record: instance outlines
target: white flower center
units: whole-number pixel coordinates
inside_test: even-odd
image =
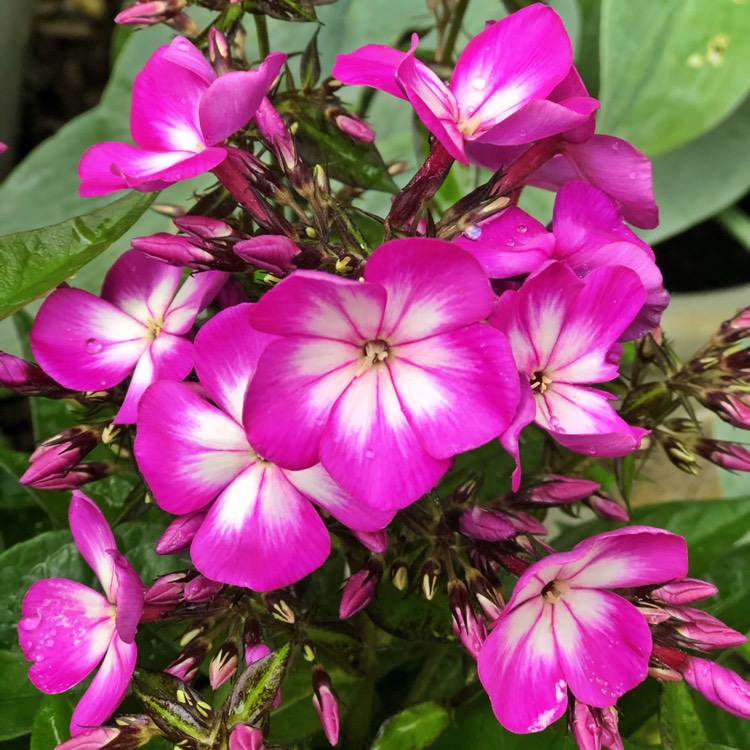
[[[535,371],[529,381],[530,387],[535,394],[544,394],[548,388],[552,381],[543,371]]]
[[[362,350],[362,357],[359,363],[355,376],[358,377],[366,372],[372,367],[381,363],[389,356],[389,348],[387,342],[381,339],[368,341],[364,346]]]
[[[561,580],[554,580],[545,585],[541,592],[541,595],[545,602],[545,603],[556,604],[570,588],[568,582]]]

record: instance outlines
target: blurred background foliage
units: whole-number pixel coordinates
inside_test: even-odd
[[[642,235],[655,248],[670,290],[689,291],[750,283],[750,96],[750,3],[744,0],[554,0],[575,44],[577,64],[591,93],[602,101],[597,131],[624,137],[653,158],[656,196],[661,210],[661,226]],[[0,185],[0,231],[3,235],[50,225],[110,204],[113,198],[79,199],[76,163],[87,146],[106,140],[127,140],[131,82],[154,49],[173,36],[168,28],[114,29],[111,20],[120,3],[101,0],[0,0],[0,14],[8,40],[0,45],[4,102],[0,136],[16,144],[15,154],[29,152]],[[91,575],[73,548],[67,528],[67,493],[42,492],[17,484],[32,443],[75,422],[70,404],[34,400],[27,428],[25,405],[14,412],[15,397],[5,401],[0,459],[0,667],[10,690],[0,691],[0,745],[46,750],[62,739],[72,706],[69,696],[42,696],[29,684],[15,634],[21,598],[31,581],[55,575],[90,582]],[[499,728],[485,697],[465,683],[466,658],[458,649],[418,640],[407,643],[394,636],[375,683],[364,687],[346,665],[330,669],[348,723],[381,728],[371,750],[455,749],[554,750],[574,747],[561,723],[540,735],[516,737]],[[660,503],[634,509],[632,522],[664,527],[687,537],[691,556],[691,574],[714,582],[721,591],[707,609],[741,632],[750,631],[750,537],[750,500],[746,483],[732,479],[723,483],[724,500],[685,501],[677,488]],[[664,747],[669,750],[750,749],[750,724],[720,711],[698,696],[671,685],[661,691],[652,680],[623,699],[621,726],[627,749]],[[425,54],[435,45],[434,18],[424,0],[340,0],[315,8],[321,25],[317,41],[324,78],[336,55],[371,42],[403,47],[412,31],[419,32]],[[75,35],[77,22],[91,50],[75,111],[93,107],[63,125],[37,146],[35,141],[57,127],[57,119],[39,121],[33,97],[52,96],[54,81],[40,80],[32,59],[45,56],[44,42]],[[422,160],[426,143],[407,104],[377,93],[365,108],[385,162],[405,161],[409,168],[398,178],[403,185]],[[272,739],[304,748],[325,747],[311,705],[309,678],[304,668],[284,682],[282,705],[274,717]],[[165,522],[154,508],[144,518],[119,525],[116,535],[146,582],[174,568],[175,560],[156,558],[152,547]],[[97,292],[105,270],[133,237],[171,229],[166,217],[147,211],[114,245],[78,273],[74,284]],[[124,517],[137,495],[137,478],[124,473],[88,487],[112,522]],[[456,50],[488,21],[526,3],[470,0]],[[292,53],[304,50],[318,26],[269,21],[270,48]],[[479,169],[456,166],[436,200],[447,206],[484,179]],[[0,325],[0,349],[25,355],[29,315],[23,311]],[[551,541],[559,550],[608,527],[601,520],[568,525]],[[323,602],[337,597],[342,563],[335,555],[325,568],[317,594]],[[153,629],[143,652],[163,666],[175,652],[166,634]],[[522,199],[526,208],[544,221],[550,217],[553,195],[529,188]],[[165,190],[158,201],[180,204],[211,177]],[[750,651],[746,645],[725,656],[727,665],[747,675]],[[385,212],[390,196],[368,191],[359,202],[364,209]],[[50,45],[59,62],[60,78],[73,87],[65,44]],[[385,697],[366,718],[358,715],[364,689]],[[342,93],[354,107],[363,107],[362,90],[350,89]],[[259,57],[252,29],[248,29],[248,60]],[[39,24],[50,20],[63,24],[45,38]],[[64,120],[72,113],[66,98],[57,109]],[[689,733],[671,730],[692,716]],[[200,25],[212,16],[190,9]],[[393,718],[389,715],[405,702],[410,707]],[[107,84],[97,104],[97,84]],[[410,624],[391,623],[394,633]],[[404,696],[401,684],[416,686]],[[30,28],[32,43],[23,49]]]

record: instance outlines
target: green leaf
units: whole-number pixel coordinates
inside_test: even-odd
[[[750,14],[744,4],[729,0],[658,0],[628,0],[602,0],[600,45],[601,74],[599,130],[627,139],[651,157],[676,148],[708,131],[732,112],[747,95],[750,84],[747,72],[750,67]]]
[[[0,651],[0,673],[6,688],[0,692],[0,740],[5,740],[24,735],[31,731],[35,715],[38,710],[44,696],[29,681],[27,675],[29,665],[20,652],[12,651]]]
[[[664,750],[705,750],[708,746],[708,738],[701,722],[697,715],[688,686],[681,681],[662,684],[659,708],[660,732]]]
[[[30,750],[50,750],[69,738],[69,725],[73,710],[73,702],[67,694],[44,696],[39,710],[33,722],[30,744]]]
[[[287,644],[279,650],[248,666],[235,682],[228,702],[227,726],[231,727],[238,723],[255,725],[264,713],[270,709],[280,687],[285,672],[289,654],[289,646]]]
[[[99,255],[132,226],[154,200],[154,195],[131,192],[103,209],[48,227],[0,237],[0,250],[4,263],[4,271],[0,281],[0,318],[6,316],[70,278],[84,265]]]
[[[426,702],[408,708],[385,721],[380,728],[370,750],[420,750],[429,746],[442,733],[449,723],[449,716],[447,711],[436,703]]]
[[[730,117],[712,130],[681,148],[656,157],[653,162],[655,196],[660,209],[660,226],[656,229],[641,234],[651,244],[670,237],[726,208],[744,195],[750,187],[750,97]]]
[[[253,13],[267,15],[272,18],[284,21],[297,22],[317,22],[315,8],[310,0],[244,0],[243,9]]]

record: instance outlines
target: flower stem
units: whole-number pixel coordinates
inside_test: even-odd
[[[451,24],[443,49],[441,50],[439,62],[449,63],[451,59],[452,54],[463,19],[470,0],[460,0],[453,12],[451,20]]]
[[[254,15],[259,52],[261,58],[263,59],[270,54],[270,44],[266,19],[265,15]]]

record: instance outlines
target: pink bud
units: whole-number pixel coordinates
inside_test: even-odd
[[[692,648],[703,650],[709,650],[740,645],[746,642],[747,638],[741,633],[729,627],[713,616],[701,610],[686,607],[684,608],[668,608],[669,613],[677,621],[673,628],[684,637],[688,639]]]
[[[351,529],[353,534],[368,550],[374,554],[381,554],[387,549],[388,543],[388,537],[386,529],[373,532],[364,532]]]
[[[165,233],[158,233],[150,236],[136,238],[132,239],[132,246],[150,257],[173,266],[188,267],[201,267],[210,266],[215,260],[213,255],[198,246],[194,240],[184,236]]]
[[[723,390],[708,390],[703,395],[703,400],[706,406],[714,411],[720,418],[741,429],[750,429],[750,394],[743,392],[727,392]]]
[[[579,701],[575,700],[570,722],[570,729],[578,746],[579,750],[601,750],[605,748],[612,750],[623,750],[623,744],[619,733],[616,708],[612,707],[600,708],[593,707]]]
[[[228,43],[225,35],[214,26],[211,26],[208,35],[208,56],[211,63],[218,74],[222,75],[231,71],[232,69],[231,55]]]
[[[262,731],[259,729],[242,724],[238,724],[233,729],[230,735],[228,745],[230,750],[265,750],[265,746]]]
[[[322,667],[315,665],[312,672],[313,692],[313,705],[318,715],[326,737],[330,745],[334,746],[338,743],[339,731],[338,703],[333,691],[329,676]]]
[[[240,282],[234,278],[229,278],[217,295],[214,301],[217,306],[222,310],[232,307],[236,305],[245,303],[250,301],[249,296]]]
[[[538,520],[533,516],[522,511],[515,510],[508,511],[504,514],[507,519],[513,526],[518,533],[525,533],[539,535],[545,535],[548,533],[546,527]]]
[[[262,235],[238,242],[234,246],[234,252],[242,259],[258,267],[277,275],[281,275],[293,267],[292,260],[300,252],[300,248],[290,239],[282,235]]]
[[[713,596],[719,591],[713,584],[698,579],[688,578],[677,581],[672,582],[653,590],[650,596],[666,603],[676,605],[689,603]]]
[[[255,115],[255,121],[261,136],[271,147],[279,163],[288,173],[296,168],[298,160],[296,147],[293,138],[282,117],[267,98],[264,98]]]
[[[248,666],[253,664],[268,656],[271,652],[269,648],[263,643],[254,643],[256,644],[246,646],[245,653],[245,660]],[[281,701],[282,695],[281,690],[279,690],[272,704],[274,708],[278,707]]]
[[[183,601],[183,594],[185,578],[185,572],[178,572],[161,576],[147,589],[144,599],[144,611],[142,621],[150,621],[159,619],[171,612]]]
[[[236,647],[230,643],[225,643],[209,663],[209,680],[211,687],[215,690],[234,675],[238,666],[238,656]]]
[[[121,731],[116,728],[102,726],[87,730],[77,735],[71,739],[58,745],[54,750],[100,750],[106,747],[107,744],[117,738]]]
[[[456,579],[450,579],[448,586],[449,606],[452,617],[452,627],[455,634],[460,640],[469,653],[476,659],[487,636],[486,624],[476,616],[471,607],[467,590],[463,583]]]
[[[546,481],[532,486],[517,494],[517,498],[533,504],[556,505],[568,504],[585,499],[600,489],[600,485],[593,481],[579,478],[567,477],[559,475],[551,475]]]
[[[368,143],[373,141],[375,137],[374,131],[367,123],[354,113],[340,114],[334,116],[333,121],[339,129],[356,140]]]
[[[736,471],[750,471],[750,450],[745,444],[702,438],[695,441],[694,451],[707,460],[725,469]]]
[[[695,657],[688,657],[686,664],[682,670],[685,681],[696,690],[703,694],[706,699],[728,712],[741,718],[750,719],[750,684],[735,673],[710,661]]]
[[[174,219],[174,224],[179,230],[196,238],[201,239],[214,239],[218,238],[229,237],[235,234],[234,230],[228,223],[212,217],[196,215],[186,215]]]
[[[158,0],[146,1],[140,0],[135,4],[125,9],[115,16],[115,22],[123,25],[146,26],[153,25],[167,20],[179,14],[186,4],[186,0]]]
[[[340,619],[347,619],[366,607],[373,598],[384,569],[383,562],[379,557],[372,557],[362,569],[348,578],[345,584],[339,609]]]
[[[207,515],[207,511],[197,511],[179,516],[172,521],[156,543],[155,550],[158,555],[165,555],[178,553],[188,549],[194,537]]]
[[[85,462],[76,465],[64,472],[23,482],[38,489],[53,490],[71,490],[115,473],[116,465],[104,462]],[[33,468],[32,466],[19,481],[22,481]]]
[[[629,521],[629,516],[626,508],[604,493],[600,492],[596,492],[589,498],[588,503],[597,516],[606,520],[619,521]]]
[[[184,591],[184,600],[194,603],[204,603],[214,599],[223,586],[223,583],[216,582],[200,574],[185,584]]]
[[[69,396],[72,392],[62,387],[44,372],[39,366],[4,352],[0,352],[0,387],[22,394],[44,396],[50,398],[59,398]]]
[[[52,481],[64,485],[58,488],[72,489],[91,479],[79,482],[80,476],[70,477],[70,483],[65,482],[66,477],[82,458],[88,454],[98,443],[101,432],[96,428],[78,426],[66,430],[41,442],[30,456],[30,466],[19,481],[23,484],[39,487]],[[85,468],[77,473],[83,476]]]
[[[516,529],[510,520],[502,513],[498,511],[485,509],[478,506],[472,506],[461,514],[459,521],[459,528],[462,534],[471,538],[486,541],[498,541],[511,538],[516,535]]]
[[[671,618],[671,613],[658,607],[645,605],[637,606],[638,611],[642,614],[648,623],[655,625],[665,622]]]

